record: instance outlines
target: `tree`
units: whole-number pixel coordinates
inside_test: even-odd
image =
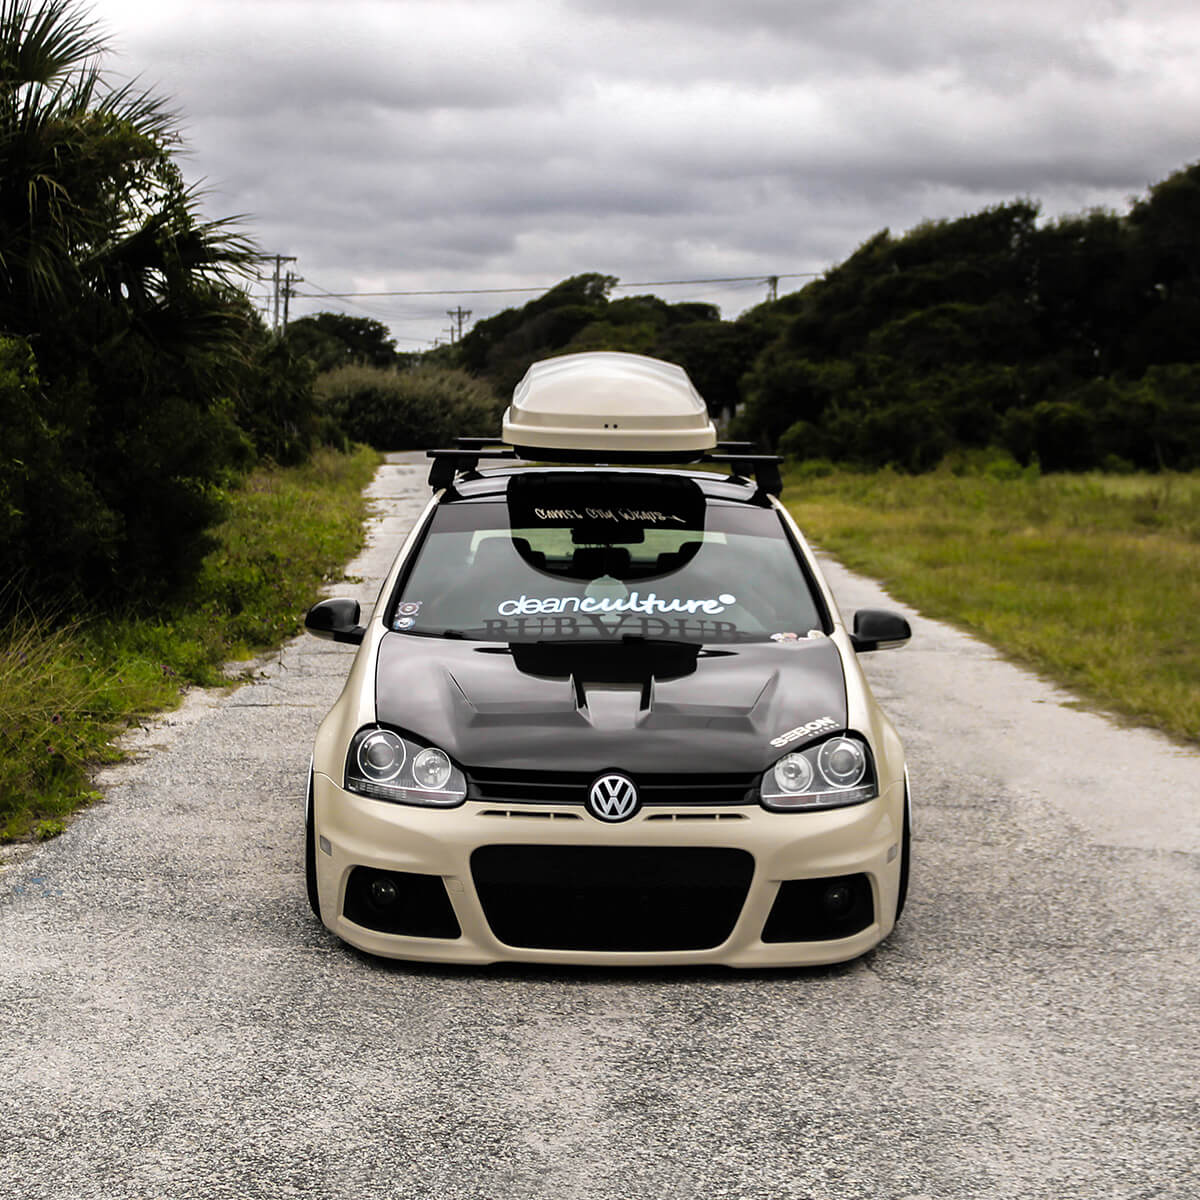
[[[341,313],[323,312],[289,322],[285,338],[295,354],[309,358],[317,371],[326,371],[341,366],[354,364],[381,367],[394,366],[398,360],[396,345],[384,323],[368,318],[356,317]]]
[[[1125,343],[1129,368],[1140,371],[1155,365],[1195,361],[1197,356],[1196,331],[1200,321],[1200,162],[1184,168],[1151,188],[1148,196],[1134,203],[1129,220],[1139,262],[1145,271],[1134,283],[1140,284],[1143,303],[1138,324],[1129,330]]]
[[[93,598],[116,592],[159,594],[185,576],[203,549],[203,531],[220,513],[219,483],[254,451],[235,418],[235,396],[245,380],[254,329],[238,284],[255,251],[230,221],[202,221],[197,191],[185,185],[174,158],[180,135],[164,102],[132,87],[108,87],[98,63],[106,42],[75,0],[0,0],[0,332],[20,339],[33,356],[24,387],[37,401],[21,409],[24,429],[11,429],[14,443],[32,436],[48,453],[30,463],[0,458],[0,492],[12,494],[19,471],[23,503],[5,528],[4,558],[27,564],[27,586],[79,591]]]
[[[493,317],[478,321],[459,343],[460,359],[466,369],[482,374],[502,397],[510,393],[532,361],[559,353],[591,322],[602,319],[608,305],[607,294],[617,282],[616,277],[589,273],[568,278],[520,308],[505,310]]]

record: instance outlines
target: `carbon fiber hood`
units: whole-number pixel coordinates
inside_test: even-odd
[[[846,697],[842,665],[836,646],[825,637],[797,642],[704,647],[647,643],[502,645],[388,634],[381,642],[377,661],[376,702],[378,721],[442,746],[462,766],[527,770],[600,770],[616,766],[630,771],[730,772],[763,770],[781,754],[770,741],[798,727],[827,718],[840,729],[846,724]]]

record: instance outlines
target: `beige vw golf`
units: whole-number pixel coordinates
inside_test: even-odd
[[[858,655],[907,641],[909,625],[896,613],[859,611],[848,629],[805,541],[780,503],[778,460],[718,441],[705,405],[680,367],[635,355],[591,352],[536,363],[517,388],[497,441],[464,439],[453,449],[430,452],[432,498],[395,560],[369,621],[353,600],[325,599],[305,619],[311,633],[359,645],[345,688],[317,734],[307,800],[307,884],[313,911],[340,939],[377,955],[442,962],[771,966],[828,963],[857,957],[889,934],[905,903],[910,853],[909,797],[903,747],[865,682]]]

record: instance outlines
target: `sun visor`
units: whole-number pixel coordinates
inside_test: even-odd
[[[514,391],[513,400],[503,418],[502,439],[528,457],[546,460],[596,459],[597,454],[610,454],[614,460],[662,459],[678,461],[714,449],[718,438],[705,404],[682,367],[650,357],[618,352],[589,352],[534,362]]]

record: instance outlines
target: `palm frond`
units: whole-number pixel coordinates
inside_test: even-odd
[[[107,48],[107,40],[96,21],[74,0],[0,0],[0,87],[7,89],[25,85],[46,86],[97,58]]]

